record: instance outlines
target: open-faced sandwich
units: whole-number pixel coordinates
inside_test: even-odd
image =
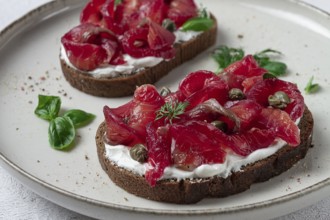
[[[174,68],[191,59],[216,42],[217,24],[215,18],[204,9],[197,7],[193,0],[90,0],[81,12],[80,24],[72,29],[62,36],[61,41],[60,63],[65,77],[72,86],[82,91],[96,96],[115,97],[130,95],[134,93],[136,86],[154,83],[167,74]]]
[[[260,68],[252,55],[247,56],[225,68],[221,74],[217,75],[209,71],[198,71],[191,73],[180,83],[177,91],[173,92],[163,88],[159,93],[153,85],[143,85],[137,88],[132,100],[122,106],[114,108],[104,106],[105,121],[100,125],[96,135],[97,149],[100,163],[113,182],[128,192],[148,199],[173,203],[195,203],[206,197],[224,197],[249,189],[253,183],[265,181],[287,170],[304,157],[311,145],[313,124],[312,114],[305,105],[303,97],[295,84],[275,78],[268,78],[266,69]]]

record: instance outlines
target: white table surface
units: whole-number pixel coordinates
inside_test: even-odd
[[[7,171],[0,167],[0,219],[18,219],[22,220],[33,219],[69,219],[92,220],[90,218],[71,211],[57,205],[39,196],[23,185],[7,173]],[[0,31],[9,24],[30,10],[50,0],[0,0]],[[278,218],[277,220],[306,219],[321,219],[323,220],[330,219],[330,197],[329,197],[311,206],[287,215]],[[303,0],[324,10],[330,12],[330,0]]]

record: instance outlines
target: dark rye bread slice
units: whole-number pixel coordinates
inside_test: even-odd
[[[84,92],[95,96],[108,97],[118,97],[127,96],[133,94],[137,86],[145,84],[153,84],[166,75],[174,68],[193,58],[203,51],[215,44],[217,36],[217,22],[213,15],[214,24],[212,28],[202,33],[196,37],[186,42],[177,43],[173,46],[176,48],[176,56],[172,59],[168,61],[163,61],[155,66],[144,68],[129,76],[121,75],[117,77],[107,77],[97,78],[85,72],[75,69],[66,64],[67,63],[60,57],[60,62],[63,74],[68,82],[74,87]]]
[[[218,177],[189,179],[177,181],[175,180],[164,180],[158,181],[155,187],[150,187],[143,176],[137,175],[123,168],[119,167],[110,161],[105,156],[105,146],[103,140],[106,130],[106,126],[104,122],[99,126],[96,136],[96,143],[99,160],[102,167],[114,183],[128,192],[138,196],[153,200],[172,203],[185,204],[195,203],[207,197],[224,197],[248,190],[253,183],[266,181],[273,177],[278,175],[287,170],[304,157],[311,146],[313,125],[313,118],[311,113],[307,107],[299,123],[301,143],[298,147],[293,147],[286,145],[274,154],[266,158],[243,167],[240,172],[235,172],[226,178]]]

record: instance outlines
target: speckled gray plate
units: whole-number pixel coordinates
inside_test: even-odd
[[[203,4],[217,16],[219,27],[218,44],[224,44],[235,47],[243,47],[247,52],[252,53],[270,47],[284,53],[282,60],[288,64],[290,72],[284,79],[295,82],[302,91],[309,78],[314,75],[315,81],[321,85],[321,91],[313,95],[305,95],[305,100],[315,116],[314,147],[309,152],[306,158],[289,171],[264,183],[256,184],[246,192],[223,199],[206,199],[194,205],[174,205],[150,201],[130,195],[112,184],[99,165],[94,140],[97,127],[103,120],[102,109],[104,105],[117,106],[126,102],[130,98],[107,99],[90,96],[70,87],[61,74],[58,58],[61,36],[78,23],[79,13],[83,3],[78,0],[63,0],[46,4],[17,21],[0,33],[0,159],[0,164],[33,190],[42,196],[60,205],[89,216],[105,219],[152,219],[156,218],[168,219],[174,216],[182,218],[197,219],[212,219],[216,217],[241,218],[247,219],[251,218],[279,216],[311,204],[329,195],[330,139],[328,128],[330,121],[329,113],[330,65],[330,16],[317,9],[295,1],[283,0],[224,0],[220,1],[204,0]],[[58,95],[62,98],[63,109],[78,108],[97,114],[97,118],[92,124],[78,130],[78,137],[75,148],[69,152],[56,151],[49,146],[47,136],[48,123],[36,117],[33,112],[37,104],[37,94]],[[179,81],[189,72],[199,69],[216,70],[216,65],[210,58],[209,51],[202,54],[192,61],[176,69],[169,75],[158,82],[157,86],[168,86],[175,90]]]

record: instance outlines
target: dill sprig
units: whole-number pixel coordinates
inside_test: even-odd
[[[186,108],[189,104],[188,102],[175,102],[169,101],[171,102],[167,102],[156,112],[156,116],[155,120],[158,120],[165,117],[172,125],[172,119],[178,119],[179,117],[179,115],[183,114]]]

